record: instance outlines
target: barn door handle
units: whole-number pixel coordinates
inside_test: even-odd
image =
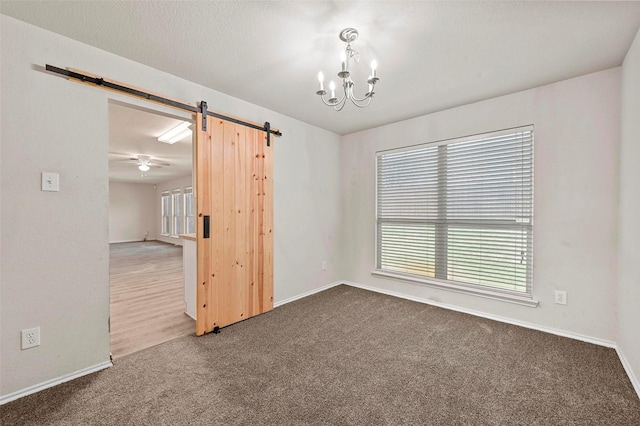
[[[203,218],[203,238],[207,239],[210,238],[210,217],[209,215],[205,215]]]

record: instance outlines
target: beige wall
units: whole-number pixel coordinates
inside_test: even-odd
[[[211,109],[256,122],[269,121],[284,134],[273,143],[275,192],[274,221],[274,290],[276,303],[338,280],[343,275],[338,267],[340,213],[340,136],[271,111],[5,16],[0,14],[1,142],[0,192],[2,200],[0,214],[1,270],[0,331],[0,398],[81,371],[108,363],[109,357],[108,204],[108,104],[112,99],[170,113],[174,111],[96,88],[74,83],[40,70],[45,64],[82,69],[171,97],[193,102],[205,99]],[[24,351],[20,349],[20,329],[41,326],[41,346]],[[40,174],[43,170],[60,173],[60,193],[40,192]],[[326,259],[331,263],[328,271],[320,271],[321,262]]]
[[[342,146],[344,246],[347,280],[415,298],[428,299],[460,308],[613,343],[616,337],[617,167],[619,150],[620,68],[609,70],[352,134],[344,137]],[[535,151],[534,206],[534,247],[533,296],[541,302],[538,307],[532,308],[370,275],[375,266],[375,151],[504,129],[529,124],[534,124]],[[568,306],[554,304],[554,289],[568,291]]]
[[[640,151],[640,31],[626,56],[622,69],[622,102],[620,170],[619,235],[619,257],[618,310],[618,339],[619,349],[636,379],[634,384],[640,396],[640,325]]]
[[[139,241],[156,239],[158,226],[156,218],[156,192],[153,184],[130,183],[120,182],[109,182],[109,243]]]

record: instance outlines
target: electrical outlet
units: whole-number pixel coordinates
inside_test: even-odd
[[[22,341],[21,348],[26,349],[41,345],[40,344],[40,327],[35,328],[27,329],[21,331],[21,343]]]
[[[558,304],[563,305],[567,305],[567,293],[566,291],[562,291],[556,290],[555,293],[555,303]]]
[[[323,271],[324,270],[327,270],[327,262],[328,261],[324,260],[323,259],[321,267]]]

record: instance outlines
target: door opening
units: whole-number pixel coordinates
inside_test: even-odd
[[[110,254],[110,340],[112,356],[116,358],[195,332],[195,280],[185,281],[187,274],[195,275],[196,261],[194,252],[186,259],[184,244],[190,233],[195,240],[195,204],[193,177],[193,136],[186,135],[172,143],[158,142],[158,136],[184,122],[194,127],[192,118],[172,116],[122,103],[109,102],[109,232]],[[192,239],[188,244],[196,245]]]

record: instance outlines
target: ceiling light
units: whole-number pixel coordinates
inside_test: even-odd
[[[140,171],[141,171],[145,172],[150,170],[150,168],[148,164],[146,163],[141,163],[138,167]]]
[[[327,105],[333,107],[336,111],[340,111],[344,106],[347,99],[358,107],[363,108],[369,105],[375,93],[374,88],[379,79],[376,75],[377,63],[374,59],[371,63],[371,73],[367,80],[368,90],[364,97],[359,98],[354,95],[354,82],[351,77],[351,73],[350,60],[354,63],[359,62],[359,53],[351,47],[351,42],[355,41],[358,37],[358,31],[352,28],[346,28],[340,32],[339,37],[342,41],[346,43],[346,48],[341,54],[341,71],[337,73],[338,78],[342,78],[342,84],[343,92],[340,98],[336,97],[335,88],[335,84],[332,80],[330,83],[330,96],[327,102],[323,96],[328,93],[324,88],[324,76],[322,72],[317,73],[320,87],[316,94],[320,96],[323,102]]]
[[[158,137],[158,141],[170,144],[172,144],[182,139],[187,136],[192,134],[192,132],[189,128],[191,123],[187,122],[183,122],[178,125],[164,133]]]

